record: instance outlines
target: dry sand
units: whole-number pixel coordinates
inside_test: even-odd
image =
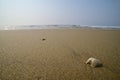
[[[120,30],[101,30],[81,29],[53,29],[46,30],[48,29],[44,30],[16,30],[0,31],[0,80],[119,80],[120,78]],[[94,57],[100,59],[103,63],[103,67],[99,68],[92,68],[88,65],[85,64],[86,60],[90,57]]]

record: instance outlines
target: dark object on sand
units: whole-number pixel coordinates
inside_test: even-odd
[[[45,41],[47,39],[43,38],[42,41]]]
[[[96,67],[102,67],[103,66],[102,62],[98,59],[92,57],[90,58],[86,61],[86,64],[89,64],[90,66],[95,68]]]

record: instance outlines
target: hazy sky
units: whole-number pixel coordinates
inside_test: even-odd
[[[69,24],[86,25],[101,25],[120,26],[120,0],[0,0],[0,25],[39,25],[56,24]]]

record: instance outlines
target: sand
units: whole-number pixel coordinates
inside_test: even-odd
[[[42,30],[9,30],[5,31],[1,30],[0,33],[0,80],[119,80],[120,78],[120,30],[112,30],[92,29],[48,29]],[[97,68],[93,68],[88,65],[85,64],[86,60],[90,57],[94,57],[101,60],[103,63],[103,67]]]

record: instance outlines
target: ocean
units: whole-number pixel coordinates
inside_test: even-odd
[[[21,30],[34,29],[78,29],[76,28],[85,29],[106,29],[111,30],[112,29],[116,30],[120,30],[120,26],[94,26],[80,25],[15,25],[11,26],[0,26],[0,30]]]

